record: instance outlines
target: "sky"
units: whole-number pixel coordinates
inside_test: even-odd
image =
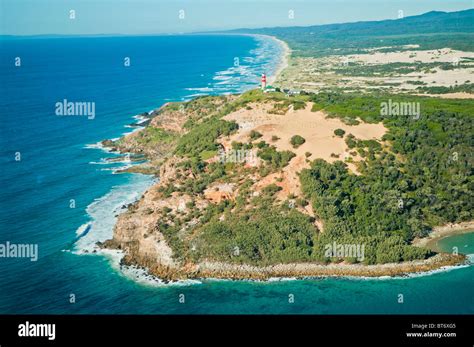
[[[474,0],[116,0],[115,0],[0,0],[0,35],[45,35],[50,34],[71,35],[120,34],[134,35],[149,34],[184,33],[202,31],[214,31],[238,28],[252,28],[282,26],[302,26],[371,20],[392,19],[397,18],[400,10],[407,16],[421,14],[432,10],[445,11],[457,11],[472,8]]]

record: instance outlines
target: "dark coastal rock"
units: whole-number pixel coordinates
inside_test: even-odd
[[[138,122],[136,123],[132,123],[128,124],[128,126],[136,128],[140,127],[144,127],[148,125],[150,123],[150,119],[146,119],[148,120]]]
[[[96,245],[101,249],[107,249],[120,250],[121,248],[121,244],[112,239],[101,242],[97,242]]]
[[[108,139],[101,141],[102,146],[109,148],[115,148],[115,142],[112,140]]]

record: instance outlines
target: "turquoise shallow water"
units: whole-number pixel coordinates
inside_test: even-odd
[[[463,254],[474,254],[474,243],[473,232],[469,233],[455,235],[447,238],[442,239],[438,241],[438,245],[440,249],[446,252],[457,252]]]
[[[83,250],[90,250],[95,242],[111,236],[115,215],[120,212],[123,204],[135,200],[153,182],[150,177],[139,175],[115,175],[114,170],[126,163],[104,164],[102,158],[112,156],[93,146],[101,139],[117,137],[130,130],[122,127],[134,121],[132,115],[151,110],[167,101],[186,99],[204,93],[216,94],[240,91],[257,86],[260,73],[275,70],[279,47],[270,41],[257,41],[251,37],[177,36],[173,37],[144,37],[1,40],[0,76],[2,81],[0,97],[1,116],[0,135],[0,183],[2,187],[0,203],[0,242],[35,243],[39,244],[40,256],[37,262],[21,259],[0,259],[0,313],[136,313],[141,314],[164,313],[258,313],[269,314],[288,313],[315,314],[338,313],[474,313],[472,290],[474,286],[474,270],[472,266],[425,276],[395,279],[338,279],[332,278],[267,282],[223,281],[206,281],[181,285],[165,285],[148,280],[141,273],[119,270],[116,256],[83,254]],[[97,112],[95,120],[54,116],[54,103],[65,98],[80,101],[95,101]],[[441,241],[448,250],[458,243],[460,252],[473,253],[474,234],[465,234]],[[12,62],[16,56],[22,57],[22,68],[14,68]],[[124,69],[122,63],[125,56],[131,57],[131,69]],[[13,160],[15,152],[21,152],[22,160],[18,163]],[[77,241],[77,234],[87,229],[89,233]],[[400,293],[406,299],[402,305],[396,302]],[[76,207],[70,209],[70,199],[75,199]],[[180,295],[184,295],[185,303],[179,303]],[[289,295],[294,295],[294,303],[289,303]],[[75,303],[70,302],[71,293],[75,295]],[[235,66],[236,56],[240,64]]]
[[[44,269],[37,262],[38,273],[34,281],[30,279],[22,301],[16,305],[15,311],[59,313],[170,313],[174,314],[189,313],[196,314],[200,313],[227,314],[240,313],[251,314],[255,313],[274,314],[282,313],[309,314],[379,313],[386,314],[425,313],[429,314],[444,313],[474,313],[474,305],[472,294],[474,272],[472,266],[433,274],[408,278],[390,279],[336,279],[332,278],[270,282],[224,281],[205,281],[201,283],[188,285],[167,285],[158,287],[150,281],[146,284],[140,284],[123,275],[120,271],[112,270],[108,260],[100,255],[80,256],[68,253],[59,253],[50,256],[51,263],[61,264],[62,275],[57,274],[57,268]],[[76,304],[68,303],[69,292],[76,294]],[[404,295],[404,303],[400,305],[397,301],[399,293]],[[288,300],[290,293],[296,300],[290,304]],[[469,242],[474,243],[474,234],[469,234]],[[185,303],[180,303],[179,298],[184,293]],[[36,272],[34,265],[29,271]]]

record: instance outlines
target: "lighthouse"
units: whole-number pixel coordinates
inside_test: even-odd
[[[266,75],[264,74],[262,74],[261,79],[261,89],[264,90],[265,90],[267,84],[265,83],[267,83],[266,79]]]

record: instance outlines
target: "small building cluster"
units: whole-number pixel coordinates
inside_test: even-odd
[[[267,79],[266,74],[262,74],[261,77],[261,90],[265,93],[271,92],[280,91],[284,92],[288,96],[292,96],[302,94],[302,91],[293,89],[286,89],[280,90],[280,88],[277,88],[271,85],[267,85]]]

